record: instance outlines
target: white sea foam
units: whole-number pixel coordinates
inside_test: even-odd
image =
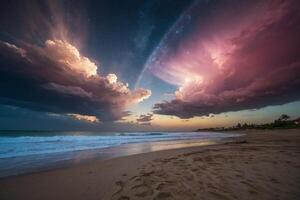
[[[10,133],[0,134],[0,177],[19,174],[36,171],[37,169],[50,168],[65,161],[72,162],[72,160],[80,158],[82,160],[92,157],[114,157],[154,151],[153,145],[150,143],[158,143],[163,146],[169,145],[170,142],[176,141],[176,145],[182,141],[216,141],[230,137],[237,136],[237,134],[227,134],[212,132],[141,132],[119,133],[112,133],[76,132],[53,133],[49,132],[45,133],[32,132],[32,133],[27,132],[25,133]],[[117,147],[120,149],[114,150],[109,147]],[[93,153],[88,153],[87,150],[93,150]],[[129,144],[132,146],[123,146]]]
[[[154,132],[150,132],[148,133],[115,133],[108,135],[52,135],[41,136],[43,135],[35,136],[0,136],[0,158],[6,158],[42,154],[57,153],[73,151],[101,148],[111,147],[120,145],[125,144],[135,143],[152,142],[161,141],[178,140],[201,139],[210,139],[228,137],[228,134],[216,133],[190,132],[176,133]]]

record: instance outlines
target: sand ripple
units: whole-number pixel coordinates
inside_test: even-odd
[[[285,147],[273,145],[268,145],[250,144],[246,142],[240,142],[237,144],[231,144],[221,148],[208,149],[184,154],[167,158],[154,160],[139,169],[138,174],[129,178],[121,184],[117,182],[119,189],[112,197],[113,200],[136,200],[141,199],[145,200],[149,199],[160,200],[176,199],[181,200],[218,199],[222,200],[231,199],[298,199],[300,194],[300,176],[299,172],[300,164],[300,150],[299,146],[293,146]]]

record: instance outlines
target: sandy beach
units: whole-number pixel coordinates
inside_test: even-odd
[[[58,199],[71,200],[83,199],[87,200],[92,199],[102,200],[110,199],[114,200],[149,199],[237,199],[300,199],[300,130],[253,130],[241,132],[246,135],[238,138],[234,142],[225,144],[167,150],[105,160],[97,160],[87,163],[74,165],[70,167],[14,177],[0,179],[0,200],[24,199],[37,200]]]

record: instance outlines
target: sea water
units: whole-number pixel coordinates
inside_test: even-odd
[[[8,132],[0,132],[0,177],[22,174],[37,171],[43,169],[47,169],[64,164],[84,161],[92,158],[99,157],[107,158],[108,157],[114,157],[154,151],[157,146],[165,147],[164,149],[172,148],[171,144],[175,144],[196,142],[219,141],[228,138],[238,136],[234,134],[211,132],[141,132],[119,133],[82,132],[52,132],[36,131],[32,132],[28,131],[22,132],[10,131]]]

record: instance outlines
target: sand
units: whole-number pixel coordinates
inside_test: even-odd
[[[199,199],[300,199],[300,130],[281,130],[269,131],[243,131],[246,135],[231,143],[201,147],[192,147],[154,152],[106,160],[96,160],[92,162],[83,164],[75,164],[70,167],[32,174],[7,178],[0,180],[0,200],[26,199],[51,200],[102,199],[122,200],[143,199],[176,199],[180,200]]]

